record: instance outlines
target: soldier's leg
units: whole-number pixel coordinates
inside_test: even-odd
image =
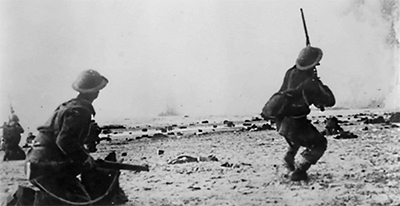
[[[285,166],[288,171],[294,171],[295,169],[295,157],[300,147],[300,144],[296,142],[291,141],[290,139],[285,137],[286,141],[288,142],[288,146],[287,151],[284,157],[284,162]]]
[[[301,154],[301,155],[304,159],[304,161],[309,163],[313,165],[314,164],[316,164],[318,160],[322,157],[327,148],[327,141],[325,137],[320,133],[319,132],[314,134],[315,139],[314,143],[309,146],[306,146],[306,148]]]
[[[303,143],[302,141],[302,146],[306,147],[306,149],[301,153],[302,159],[296,169],[292,174],[291,179],[295,181],[304,180],[308,178],[307,171],[311,166],[311,165],[316,164],[318,160],[322,157],[327,147],[327,141],[325,137],[313,126],[310,123],[310,126],[305,134],[308,134]]]
[[[88,170],[81,174],[81,179],[82,183],[85,187],[92,199],[96,199],[101,198],[101,200],[95,204],[101,205],[122,204],[128,201],[128,199],[126,195],[120,186],[119,181],[120,172],[118,170],[102,169],[98,169],[94,168],[96,169]],[[116,154],[112,152],[104,160],[110,161],[117,162]]]
[[[89,205],[91,200],[87,192],[83,186],[77,178],[73,176],[62,176],[56,177],[45,177],[31,180],[31,183],[40,189],[41,191],[36,193],[34,205],[73,205],[77,203],[81,205]]]

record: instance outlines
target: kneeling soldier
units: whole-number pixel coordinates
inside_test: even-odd
[[[35,197],[33,205],[91,205],[98,202],[96,198],[101,199],[101,194],[94,196],[93,193],[98,193],[98,191],[89,191],[87,186],[77,178],[78,175],[87,176],[87,172],[95,170],[96,163],[84,146],[85,139],[90,132],[90,128],[93,123],[92,119],[95,115],[95,111],[91,103],[99,96],[99,91],[107,85],[108,81],[105,77],[101,75],[95,70],[84,70],[78,77],[71,87],[79,93],[77,97],[63,103],[57,107],[53,114],[43,126],[38,127],[39,132],[32,145],[32,148],[28,151],[27,158],[26,171],[29,181],[40,190]],[[119,175],[118,170],[115,171],[117,179]],[[61,168],[61,163],[65,163]]]

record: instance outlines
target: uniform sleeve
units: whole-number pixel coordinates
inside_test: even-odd
[[[80,137],[84,135],[83,133],[88,131],[85,127],[88,127],[91,118],[90,113],[82,109],[68,109],[65,113],[62,119],[62,124],[61,129],[57,137],[56,144],[68,158],[70,158],[75,162],[81,164],[89,157],[89,155],[82,146],[80,142]]]
[[[283,85],[282,83],[280,90],[279,88],[279,92],[283,92],[287,90],[289,78],[289,71],[291,70],[288,70],[285,74],[284,80],[283,81]]]
[[[322,98],[316,103],[317,105],[315,106],[321,105],[319,106],[331,107],[335,105],[336,101],[334,96],[333,93],[328,86],[322,84],[322,82],[321,81],[320,89],[321,95],[322,93]]]
[[[25,132],[24,131],[23,127],[19,124],[17,124],[18,131],[20,134]]]

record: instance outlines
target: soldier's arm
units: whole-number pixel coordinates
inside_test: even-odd
[[[65,112],[63,118],[62,127],[57,137],[56,143],[58,147],[62,150],[65,155],[70,158],[76,163],[83,164],[90,156],[85,150],[81,144],[79,139],[82,135],[81,132],[87,132],[83,127],[88,126],[91,117],[89,113],[83,110],[74,109],[70,109]]]
[[[24,133],[24,130],[22,126],[18,123],[17,126],[19,134],[20,133]]]
[[[286,91],[288,86],[289,76],[290,75],[289,72],[291,70],[288,70],[285,74],[285,76],[282,84],[281,87],[278,92],[282,92]]]
[[[319,99],[317,105],[315,106],[318,106],[331,107],[335,105],[336,101],[333,93],[328,86],[325,85],[320,81],[319,87],[320,91],[322,94],[322,98]]]

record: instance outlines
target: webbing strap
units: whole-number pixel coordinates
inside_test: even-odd
[[[70,201],[58,196],[45,188],[35,179],[32,180],[41,190],[45,192],[49,195],[56,199],[68,204],[75,205],[90,205],[99,201],[109,194],[117,179],[118,175],[116,173],[119,171],[116,171],[114,178],[109,187],[103,195],[93,200],[91,200],[87,202],[76,202]]]

